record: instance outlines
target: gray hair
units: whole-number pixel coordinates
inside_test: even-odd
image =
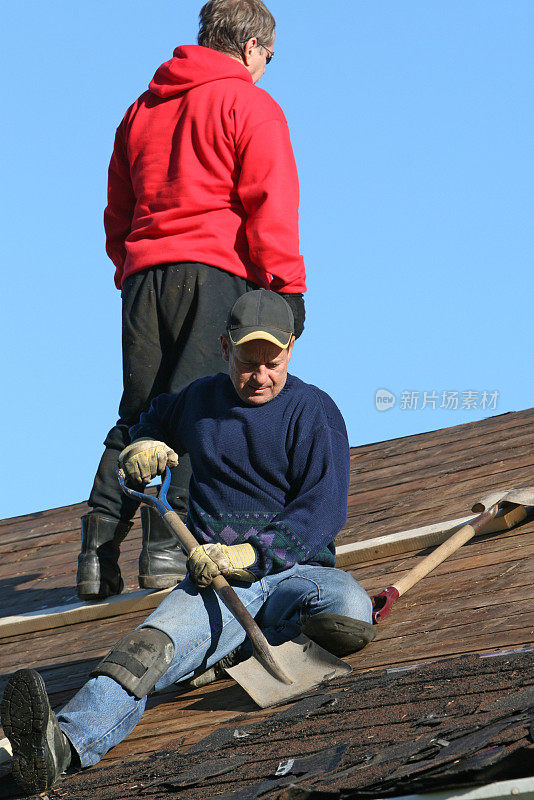
[[[198,44],[221,52],[235,54],[241,56],[243,52],[243,46],[250,38],[256,38],[259,44],[268,45],[273,39],[275,28],[275,20],[273,16],[261,0],[209,0],[202,8],[199,15],[200,23],[198,38]]]

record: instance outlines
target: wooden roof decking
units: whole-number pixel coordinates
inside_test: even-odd
[[[337,540],[340,545],[467,515],[476,499],[490,490],[534,485],[534,409],[438,431],[351,449],[351,482],[347,524]],[[534,519],[508,532],[478,537],[466,545],[398,601],[388,619],[380,626],[375,641],[361,653],[348,658],[357,674],[379,668],[395,667],[463,654],[520,648],[534,643],[533,581]],[[84,503],[0,522],[0,555],[2,562],[0,605],[2,617],[76,601],[74,585],[79,541],[79,516],[87,510]],[[86,679],[91,668],[123,634],[134,627],[146,616],[145,612],[0,639],[1,692],[9,673],[25,665],[38,669],[44,677],[54,705],[61,705]],[[185,692],[177,689],[150,699],[144,718],[129,738],[107,755],[101,765],[123,763],[162,748],[175,748],[181,738],[185,748],[224,723],[261,720],[271,712],[257,710],[241,689],[229,681],[221,681],[202,690]],[[370,594],[387,586],[416,563],[423,554],[413,553],[360,564],[353,573]],[[137,559],[140,548],[140,520],[122,546],[121,563],[127,591],[137,590]]]

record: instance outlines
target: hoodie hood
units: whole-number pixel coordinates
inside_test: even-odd
[[[223,53],[198,45],[186,45],[175,48],[172,59],[160,65],[149,85],[150,91],[163,99],[181,94],[195,87],[217,80],[229,78],[240,79],[252,84],[252,78],[245,66]]]

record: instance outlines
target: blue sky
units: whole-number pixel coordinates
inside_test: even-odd
[[[280,103],[288,119],[301,183],[301,248],[308,269],[307,328],[294,351],[292,372],[328,391],[343,410],[352,446],[445,427],[531,406],[534,380],[531,367],[533,170],[532,47],[534,4],[529,0],[333,0],[329,3],[272,1],[269,5],[277,20],[276,55],[260,85]],[[115,421],[121,389],[120,296],[113,286],[113,267],[105,254],[102,215],[106,200],[107,170],[115,129],[128,105],[144,90],[158,65],[169,58],[176,44],[195,42],[200,1],[64,0],[48,3],[27,0],[3,8],[2,201],[2,245],[3,438],[0,518],[82,501],[88,496],[105,435]],[[395,395],[394,407],[377,411],[375,396],[380,388]]]

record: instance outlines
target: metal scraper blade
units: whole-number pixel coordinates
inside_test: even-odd
[[[292,678],[293,683],[287,684],[276,678],[254,655],[237,665],[224,669],[251,697],[262,708],[283,703],[297,697],[324,682],[353,672],[350,666],[318,645],[303,634],[297,637],[278,646],[270,646],[273,656],[282,669]]]

